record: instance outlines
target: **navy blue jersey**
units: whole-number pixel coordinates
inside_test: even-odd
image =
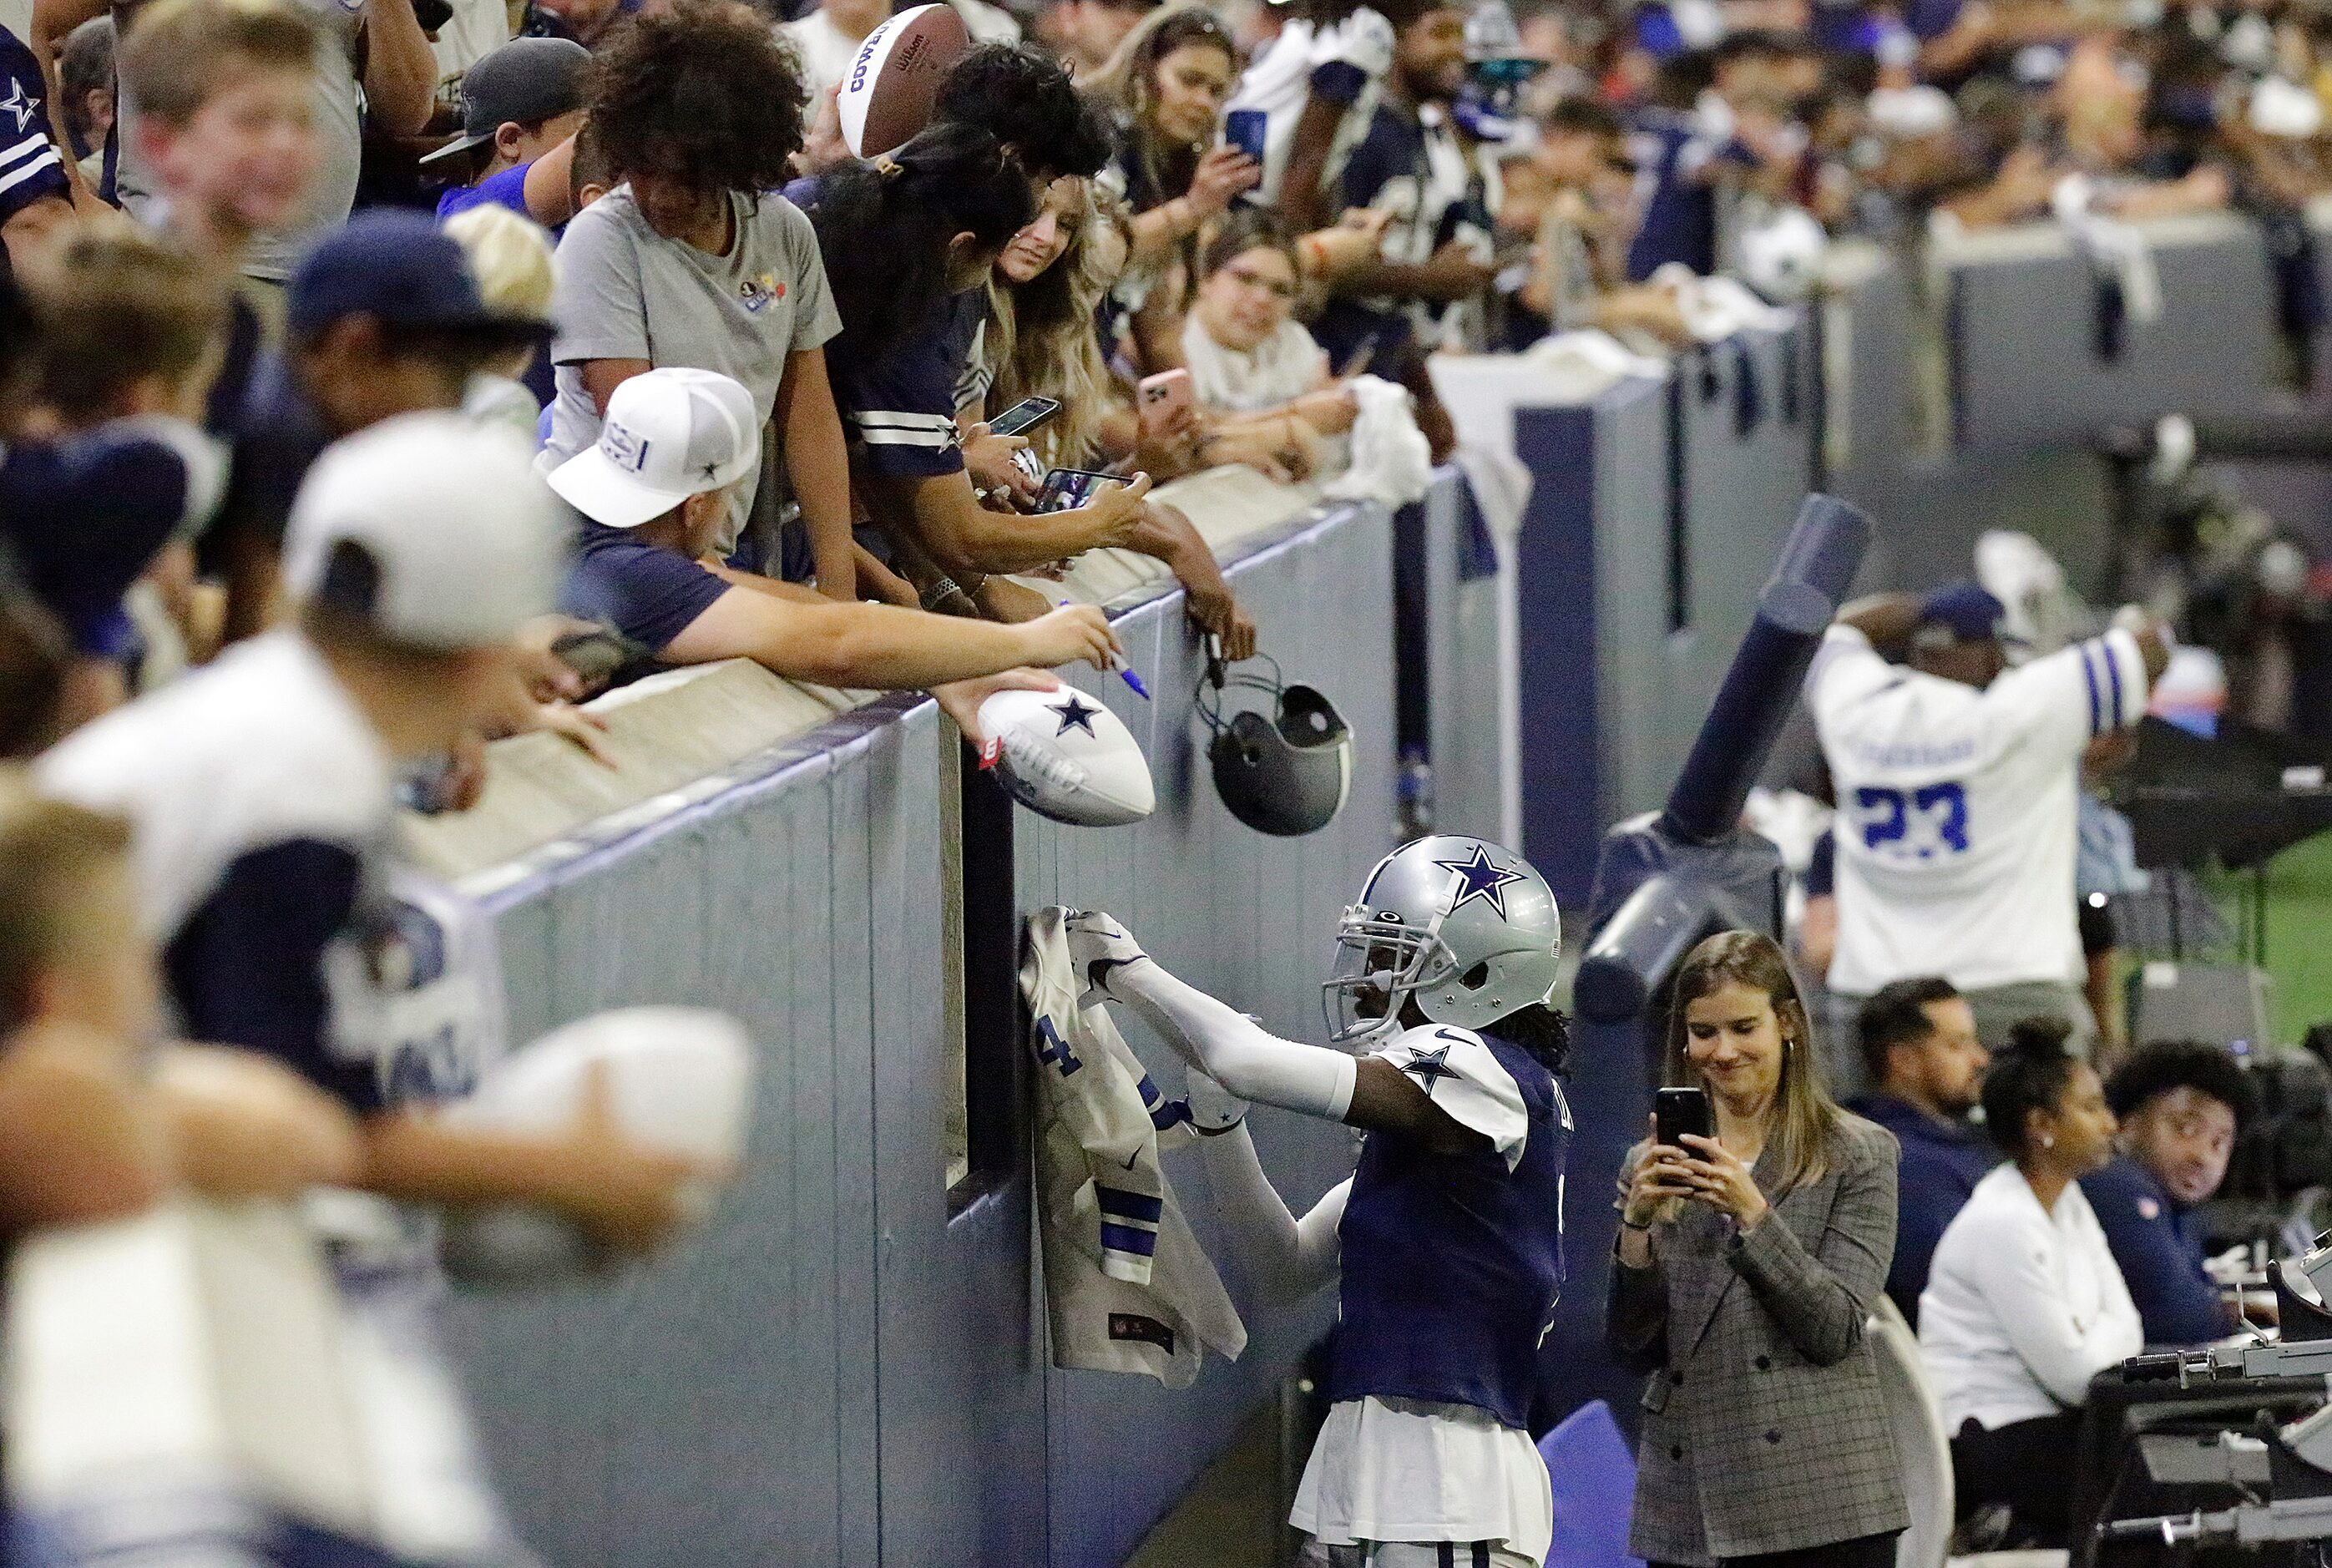
[[[977,337],[986,316],[986,291],[974,288],[939,304],[925,325],[903,332],[887,352],[862,355],[849,330],[826,346],[835,397],[856,465],[879,477],[927,478],[959,473],[964,468],[955,416]]]
[[[0,27],[0,224],[43,199],[69,199],[70,187],[62,156],[52,139],[43,98],[45,84],[38,65],[29,49],[11,33]]]
[[[2147,1345],[2197,1346],[2228,1334],[2238,1325],[2225,1298],[2204,1268],[2203,1240],[2190,1211],[2177,1205],[2149,1171],[2129,1156],[2120,1154],[2100,1170],[2082,1178],[2079,1181],[2140,1315]]]
[[[1448,1028],[1410,1029],[1382,1052],[1459,1122],[1489,1138],[1492,1147],[1460,1155],[1432,1153],[1410,1138],[1378,1131],[1366,1138],[1340,1227],[1342,1317],[1333,1343],[1328,1397],[1337,1402],[1374,1396],[1462,1404],[1483,1409],[1511,1428],[1524,1428],[1536,1379],[1537,1350],[1552,1319],[1563,1276],[1563,1192],[1571,1115],[1553,1076],[1533,1056],[1505,1040]]]
[[[1627,271],[1630,281],[1641,282],[1667,262],[1681,262],[1700,276],[1716,272],[1716,196],[1707,176],[1714,161],[1742,156],[1731,144],[1710,136],[1691,114],[1656,110],[1644,115],[1629,133],[1630,154],[1638,166],[1639,184],[1647,185],[1641,225],[1630,248]]]

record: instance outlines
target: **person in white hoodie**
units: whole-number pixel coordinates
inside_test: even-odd
[[[2141,1319],[2079,1180],[2112,1157],[2117,1124],[2095,1069],[2067,1047],[2071,1028],[2062,1019],[2037,1018],[2015,1025],[2009,1049],[1994,1056],[1981,1094],[1989,1132],[2010,1160],[1981,1181],[1938,1244],[1919,1313],[1920,1348],[1951,1439],[1960,1516],[2003,1503],[2012,1512],[2012,1545],[2063,1546],[2069,1526],[2069,1475],[2090,1381],[2144,1349]]]

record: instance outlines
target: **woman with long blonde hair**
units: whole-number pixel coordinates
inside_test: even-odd
[[[1057,400],[1061,410],[1027,441],[1039,468],[1095,468],[1123,463],[1140,445],[1139,423],[1104,359],[1096,328],[1095,311],[1123,266],[1126,251],[1123,208],[1084,179],[1066,177],[1053,182],[1037,215],[1007,244],[988,276],[988,313],[980,333],[980,359],[989,379],[984,409],[999,413],[1027,397]],[[1209,546],[1183,513],[1171,506],[1152,502],[1124,547],[1166,562],[1184,587],[1190,617],[1202,630],[1221,637],[1227,658],[1244,658],[1255,652],[1256,628],[1228,587]],[[1158,454],[1143,451],[1140,456],[1146,471]]]
[[[1735,930],[1707,938],[1687,957],[1675,983],[1667,1037],[1666,1082],[1707,1094],[1715,1136],[1681,1134],[1681,1147],[1649,1139],[1631,1152],[1621,1186],[1622,1218],[1607,1307],[1606,1342],[1620,1363],[1649,1375],[1630,1550],[1650,1563],[1702,1567],[1747,1557],[1781,1568],[1891,1568],[1897,1535],[1908,1525],[1902,1477],[1864,1324],[1881,1296],[1895,1239],[1897,1149],[1891,1133],[1838,1107],[1823,1085],[1807,1009],[1781,948],[1760,932]]]

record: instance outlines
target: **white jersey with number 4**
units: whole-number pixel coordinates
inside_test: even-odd
[[[1886,662],[1857,629],[1831,627],[1809,676],[1806,696],[1835,785],[1838,939],[1828,982],[1833,990],[1860,997],[1897,979],[1940,974],[1964,990],[2035,981],[2076,981],[2082,970],[2074,879],[2079,758],[2091,737],[2134,722],[2144,713],[2148,686],[2137,639],[2119,629],[2007,670],[1984,691]]]

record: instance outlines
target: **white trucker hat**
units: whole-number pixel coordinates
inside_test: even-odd
[[[330,446],[311,468],[293,505],[285,540],[284,578],[290,592],[303,603],[326,605],[360,618],[388,641],[423,648],[454,649],[505,642],[526,619],[551,609],[564,560],[565,539],[558,511],[534,473],[523,438],[446,411],[400,415]]]
[[[619,383],[609,398],[596,445],[562,463],[548,475],[551,488],[588,518],[608,527],[631,529],[662,517],[693,495],[725,489],[752,472],[760,454],[760,422],[750,394],[738,381],[714,371],[676,367],[655,368]]]

